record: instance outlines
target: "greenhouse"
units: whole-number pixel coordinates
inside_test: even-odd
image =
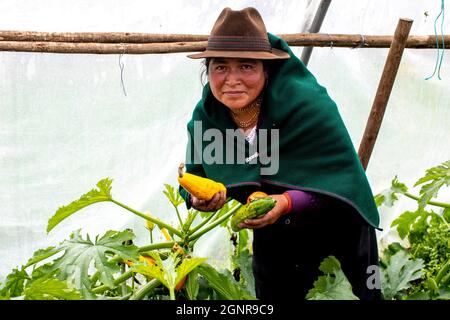
[[[2,203],[0,230],[0,300],[176,300],[186,302],[177,314],[194,314],[187,300],[256,300],[272,302],[294,300],[450,300],[450,53],[450,2],[443,0],[421,1],[333,1],[329,0],[275,1],[105,1],[0,0],[0,195]],[[271,305],[257,304],[231,310],[243,314],[271,314]]]

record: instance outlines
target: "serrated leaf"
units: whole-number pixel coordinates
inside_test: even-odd
[[[450,208],[445,208],[442,215],[443,219],[448,223],[450,223]]]
[[[319,277],[314,283],[314,287],[307,292],[306,299],[311,300],[359,300],[359,298],[353,294],[351,285],[341,268],[339,261],[333,256],[329,256],[323,260],[319,267],[320,270],[326,274]]]
[[[208,264],[204,263],[197,268],[199,273],[207,280],[209,284],[215,291],[220,299],[229,300],[252,300],[257,299],[241,287],[239,283],[235,281],[229,270],[225,270],[225,273],[221,273],[216,270]]]
[[[379,194],[374,196],[374,200],[376,204],[377,207],[381,206],[385,201],[386,197],[382,194],[381,193]]]
[[[131,270],[134,272],[153,278],[157,279],[160,282],[166,287],[169,287],[169,283],[164,274],[164,270],[158,265],[134,265]]]
[[[238,233],[238,243],[237,250],[238,254],[243,251],[248,249],[251,248],[251,242],[249,242],[249,233],[250,233],[249,229],[245,228],[246,229],[240,229]]]
[[[62,251],[62,247],[57,247],[51,246],[44,249],[40,249],[34,252],[32,258],[30,258],[24,268],[26,268],[30,266],[48,258]]]
[[[389,300],[394,299],[397,295],[411,286],[410,282],[414,280],[418,279],[422,276],[423,272],[424,263],[422,259],[410,260],[406,251],[401,250],[390,257],[386,268],[382,268],[380,272],[381,276],[381,281],[382,293],[385,300]]]
[[[396,219],[391,223],[391,227],[397,226],[397,231],[401,239],[404,239],[411,231],[422,232],[426,232],[426,230],[429,225],[428,220],[432,221],[440,218],[435,217],[436,214],[432,212],[428,212],[423,210],[418,210],[413,212],[407,211],[402,214]],[[431,216],[431,220],[429,219]]]
[[[234,265],[239,268],[240,272],[240,281],[243,285],[246,290],[254,295],[255,295],[255,281],[252,268],[252,256],[249,251],[246,249],[239,252],[237,256],[233,256],[233,261]]]
[[[184,258],[181,263],[176,269],[177,274],[175,284],[179,283],[182,279],[201,264],[207,260],[206,258],[201,258],[196,257],[192,258]]]
[[[70,287],[67,281],[63,281],[58,279],[53,278],[49,279],[44,279],[40,278],[33,282],[25,288],[24,293],[24,299],[27,300],[81,300],[82,298],[81,294],[74,289]]]
[[[436,197],[439,191],[444,185],[449,186],[450,184],[450,160],[435,167],[430,168],[426,170],[425,176],[419,179],[414,185],[415,186],[429,182],[431,182],[422,186],[420,191],[419,208],[424,208],[429,200]]]
[[[184,199],[181,196],[178,189],[176,189],[172,186],[168,184],[164,184],[166,190],[164,191],[163,192],[174,207],[176,207],[183,203],[184,203]]]
[[[435,297],[435,299],[444,300],[450,300],[450,288],[448,287],[446,288],[444,288],[440,289],[437,297]]]
[[[425,176],[421,178],[416,182],[414,186],[416,186],[423,183],[431,180],[446,179],[450,180],[450,160],[449,160],[437,166],[427,169],[426,172]]]
[[[205,258],[185,258],[180,263],[180,258],[175,254],[171,254],[164,260],[162,260],[158,252],[150,252],[149,255],[156,260],[154,265],[137,265],[132,268],[132,270],[141,274],[157,279],[166,287],[170,290],[173,291],[177,284],[195,268],[206,260]]]
[[[188,276],[185,287],[186,293],[187,296],[189,300],[196,300],[199,292],[199,287],[200,287],[198,278],[198,274],[197,270],[193,270]]]
[[[12,270],[12,273],[8,274],[6,278],[6,281],[3,287],[1,288],[0,293],[1,296],[10,297],[16,297],[22,295],[25,281],[30,280],[29,276],[23,268],[20,270],[16,268]]]
[[[91,265],[99,272],[99,280],[110,288],[114,287],[114,282],[113,274],[121,270],[117,263],[108,261],[109,256],[107,254],[117,255],[125,260],[137,261],[138,257],[138,249],[135,245],[123,244],[134,238],[134,234],[128,230],[120,232],[108,230],[101,238],[96,237],[95,242],[91,241],[88,234],[84,240],[80,234],[80,230],[76,230],[71,236],[69,240],[65,240],[61,245],[65,253],[55,261],[49,270],[60,270],[59,276],[61,280],[68,280],[74,284],[84,297],[93,298],[91,291],[90,293],[91,284],[88,272]]]
[[[402,194],[407,193],[408,189],[405,184],[399,182],[397,176],[395,176],[393,180],[391,182],[391,186],[390,188],[385,190],[379,194],[374,197],[377,207],[383,204],[391,208],[398,199],[397,194]]]
[[[62,221],[81,209],[98,202],[106,201],[110,201],[112,197],[111,194],[111,189],[112,179],[106,178],[101,180],[97,183],[98,189],[93,189],[68,205],[60,207],[53,216],[49,219],[47,227],[47,233],[49,232],[57,225]]]

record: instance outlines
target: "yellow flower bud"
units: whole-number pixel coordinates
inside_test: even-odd
[[[154,228],[154,223],[149,220],[146,220],[146,225],[147,227],[151,232]],[[150,212],[148,211],[144,213],[148,216],[151,216]]]

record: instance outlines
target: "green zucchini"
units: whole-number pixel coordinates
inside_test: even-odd
[[[231,229],[236,233],[239,229],[238,225],[242,222],[247,219],[252,219],[257,218],[262,216],[271,210],[276,204],[276,200],[270,197],[265,197],[263,198],[259,198],[250,202],[250,203],[244,205],[232,216],[231,221]]]

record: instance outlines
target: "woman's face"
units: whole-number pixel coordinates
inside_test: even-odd
[[[262,61],[254,59],[226,58],[212,58],[209,65],[208,71],[208,75],[211,89],[213,94],[218,100],[231,109],[238,109],[246,106],[253,102],[258,97],[265,85],[266,75]]]

